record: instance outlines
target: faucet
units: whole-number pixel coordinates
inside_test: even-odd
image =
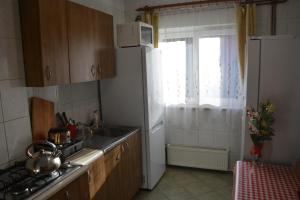
[[[100,118],[100,114],[99,110],[95,110],[93,113],[93,122],[92,122],[94,127],[97,128],[102,127],[100,128],[104,128],[104,123],[103,119]]]
[[[94,128],[90,125],[85,123],[79,122],[77,122],[76,126],[77,126],[80,131],[81,129],[82,136],[85,141],[89,136],[92,136],[94,132]]]

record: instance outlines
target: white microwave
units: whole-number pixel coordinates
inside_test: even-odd
[[[129,47],[144,46],[148,46],[153,47],[153,28],[151,25],[141,22],[134,22],[130,23],[122,24],[117,25],[117,43],[118,47]]]

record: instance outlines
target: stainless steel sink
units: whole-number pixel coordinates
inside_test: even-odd
[[[134,128],[126,127],[103,127],[105,128],[100,128],[95,130],[94,134],[105,137],[121,137],[127,134],[128,134],[134,130]]]

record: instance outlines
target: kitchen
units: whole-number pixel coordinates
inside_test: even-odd
[[[138,15],[142,16],[144,12],[136,9],[163,3],[155,1],[99,0],[46,1],[38,0],[0,0],[0,162],[1,174],[5,176],[5,170],[11,167],[15,170],[22,169],[24,174],[24,159],[30,160],[39,159],[34,156],[25,156],[25,151],[32,142],[40,140],[56,123],[60,128],[68,125],[69,129],[53,129],[54,134],[59,131],[73,138],[71,127],[77,125],[79,138],[85,141],[85,148],[80,142],[73,146],[71,157],[67,157],[58,170],[51,174],[53,180],[39,188],[28,189],[15,199],[25,199],[22,195],[30,194],[28,199],[133,199],[212,199],[232,199],[233,179],[232,170],[237,160],[249,159],[250,139],[245,135],[243,113],[239,111],[226,114],[229,123],[236,124],[229,130],[224,130],[221,124],[224,110],[214,112],[211,118],[193,114],[193,108],[182,106],[178,109],[172,106],[176,97],[171,93],[167,103],[171,105],[164,108],[158,103],[162,102],[158,80],[163,79],[164,87],[177,84],[164,77],[157,77],[172,71],[159,71],[160,62],[170,66],[175,65],[169,60],[182,63],[179,53],[183,48],[182,41],[175,41],[171,36],[178,35],[171,18],[179,25],[189,22],[176,17],[190,12],[211,13],[200,17],[210,17],[207,23],[213,24],[217,20],[224,19],[228,26],[221,33],[231,31],[226,20],[232,17],[227,11],[234,13],[230,2],[220,6],[227,12],[217,14],[220,4],[213,4],[212,9],[202,10],[196,6],[186,13],[184,9],[175,14],[168,9],[159,11],[161,49],[163,56],[160,61],[157,49],[139,47],[121,48],[131,46],[128,35],[120,39],[121,31],[117,29],[117,25],[135,21]],[[298,151],[291,153],[286,146],[298,147],[295,141],[300,140],[297,135],[290,134],[288,140],[277,134],[272,144],[266,142],[263,160],[269,162],[292,164],[299,158]],[[295,0],[277,4],[277,35],[285,35],[298,36],[300,32],[299,2]],[[271,5],[257,6],[257,36],[270,35],[271,17]],[[222,166],[207,166],[204,159],[197,161],[201,154],[184,154],[195,151],[194,147],[214,150],[225,149],[216,152],[226,156]],[[246,91],[252,95],[257,92],[256,80],[259,80],[255,70],[248,72],[248,85],[252,85]],[[295,105],[294,110],[289,110],[292,124],[286,130],[291,131],[297,122]],[[292,77],[290,81],[283,79],[280,89],[281,93],[295,81]],[[268,87],[262,89],[265,96],[270,96],[270,82],[264,81]],[[289,36],[279,45],[284,50],[289,48],[288,44]],[[52,145],[42,143],[29,150],[46,146],[56,153]],[[209,116],[211,107],[206,107],[198,112]],[[253,39],[250,45],[254,52],[259,48]],[[288,94],[293,96],[295,103],[298,99],[296,86],[295,91]],[[16,176],[14,184],[21,182],[26,176]],[[191,118],[202,120],[200,129]],[[256,105],[257,96],[250,99],[249,105]],[[50,116],[39,106],[49,106]],[[95,53],[96,49],[101,49],[99,58]],[[223,40],[230,43],[232,38],[227,37]],[[274,98],[281,107],[283,101]],[[263,75],[268,77],[267,70],[262,70]],[[66,117],[54,115],[63,112]],[[212,123],[216,123],[215,128],[207,125]],[[203,132],[213,133],[213,138]],[[83,43],[75,43],[81,39],[85,39]],[[40,104],[36,110],[32,104]],[[143,77],[148,73],[146,84]],[[143,29],[147,29],[148,25],[142,24]],[[299,72],[290,70],[290,75]],[[174,48],[178,60],[174,59]],[[179,3],[171,0],[165,3]],[[210,30],[203,30],[207,36]],[[160,117],[165,112],[165,120]],[[187,119],[178,119],[184,115]],[[205,44],[205,39],[198,43]],[[0,184],[0,188],[8,184]],[[211,17],[219,15],[218,19]],[[147,66],[152,66],[149,72]],[[185,158],[192,158],[186,162]],[[276,116],[280,123],[281,118]],[[43,177],[42,173],[36,176]],[[179,67],[175,69],[182,72]],[[53,140],[57,144],[61,142]],[[140,66],[146,67],[141,70]]]

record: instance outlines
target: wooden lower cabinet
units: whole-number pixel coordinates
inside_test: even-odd
[[[110,172],[106,179],[105,183],[97,194],[95,199],[100,200],[131,200],[138,191],[141,184],[141,176],[142,172],[141,159],[141,143],[140,134],[139,132],[132,135],[125,141],[120,145],[116,148],[120,148],[121,154],[120,161],[113,164],[114,168],[109,168]],[[116,157],[116,149],[113,149],[105,155],[107,161],[112,159]],[[113,165],[107,165],[109,163],[107,162],[106,163],[107,167]]]
[[[81,176],[72,182],[49,199],[50,200],[89,200],[89,196],[88,179],[88,175],[86,172],[85,174]]]
[[[88,171],[89,190],[90,199],[94,199],[97,193],[106,181],[105,162],[104,156],[102,156],[97,159],[97,160],[90,164]]]
[[[131,200],[138,191],[141,184],[142,169],[141,156],[141,144],[140,131],[130,136],[122,143],[114,148],[92,163],[90,165],[87,173],[82,176],[71,183],[52,197],[49,200],[84,200],[88,199],[97,200]]]
[[[124,183],[120,185],[122,197],[121,199],[128,200],[132,199],[133,197],[138,191],[141,185],[142,179],[141,153],[141,148],[140,135],[141,134],[137,133],[130,137],[122,144],[123,148],[123,155],[122,153],[120,168],[121,180],[124,180]]]

